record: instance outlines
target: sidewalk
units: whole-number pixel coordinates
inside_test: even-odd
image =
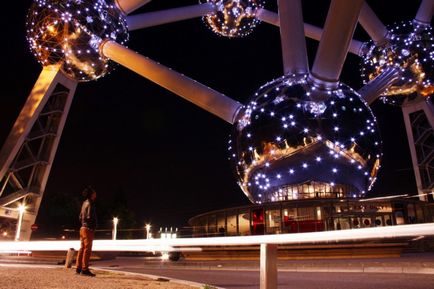
[[[63,288],[74,289],[117,289],[121,288],[136,289],[141,289],[146,287],[148,289],[189,289],[203,287],[202,284],[162,278],[152,278],[152,276],[147,276],[143,274],[136,274],[99,270],[92,270],[98,275],[95,277],[89,277],[76,275],[74,269],[65,269],[58,266],[40,266],[18,265],[0,265],[0,277],[2,289],[14,289],[18,288],[27,289]]]

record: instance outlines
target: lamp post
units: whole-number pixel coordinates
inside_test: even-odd
[[[17,226],[16,230],[15,241],[19,241],[20,237],[20,233],[22,224],[23,217],[25,210],[25,206],[24,204],[20,204],[18,207],[19,214]]]
[[[112,240],[116,240],[117,236],[117,227],[119,219],[116,217],[114,217],[113,220],[113,227],[112,236]]]
[[[150,232],[151,226],[150,224],[146,224],[145,229],[146,227],[146,239],[150,239],[151,237]]]

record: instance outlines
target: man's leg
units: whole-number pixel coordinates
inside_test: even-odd
[[[83,267],[83,256],[85,244],[84,243],[84,228],[80,228],[80,248],[77,255],[76,262],[76,272],[79,273],[80,273]]]
[[[83,254],[83,262],[82,273],[86,272],[85,275],[95,276],[89,271],[89,262],[91,255],[93,239],[94,239],[94,232],[86,228],[85,229],[84,247]]]

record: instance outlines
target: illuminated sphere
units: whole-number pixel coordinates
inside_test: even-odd
[[[201,0],[200,3],[212,3],[215,7],[215,11],[203,17],[205,22],[210,28],[211,30],[220,35],[227,37],[242,37],[250,34],[259,22],[256,17],[256,13],[257,9],[262,8],[264,3],[264,0]]]
[[[29,11],[27,18],[27,39],[35,56],[43,66],[56,64],[60,64],[63,72],[70,77],[79,81],[89,81],[103,76],[111,70],[114,64],[99,53],[99,44],[107,38],[123,45],[128,41],[128,33],[125,18],[112,0],[35,0]]]
[[[380,165],[381,149],[381,142],[376,120],[370,109],[357,92],[342,83],[336,90],[327,92],[318,90],[306,80],[306,76],[286,76],[269,83],[260,88],[236,116],[233,133],[229,142],[229,153],[239,181],[239,185],[250,200],[257,203],[296,199],[360,197],[373,186]]]
[[[426,97],[430,95],[434,92],[434,44],[432,32],[432,27],[425,25],[421,25],[415,22],[402,22],[404,23],[392,25],[389,29],[388,42],[381,46],[376,46],[372,41],[367,44],[368,49],[363,58],[361,69],[362,77],[365,83],[379,75],[384,69],[390,66],[398,66],[401,70],[401,75],[400,79],[387,89],[383,96],[382,100],[387,103],[401,105],[408,95],[412,97],[419,95]]]

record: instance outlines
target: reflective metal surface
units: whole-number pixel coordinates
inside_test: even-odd
[[[227,37],[242,37],[250,34],[260,21],[256,19],[256,11],[264,6],[264,0],[200,0],[200,3],[211,3],[215,5],[215,12],[207,15],[203,17],[205,23],[209,26],[211,30],[220,35]]]
[[[54,64],[62,64],[62,71],[71,78],[81,81],[93,80],[103,76],[113,68],[113,64],[106,58],[99,55],[99,44],[105,39],[113,40],[124,45],[128,39],[128,33],[125,18],[112,0],[103,0],[35,0],[29,11],[27,21],[27,39],[35,56],[43,66]]]
[[[370,109],[357,93],[346,85],[340,84],[338,89],[333,91],[320,91],[308,82],[306,75],[279,78],[261,87],[237,115],[228,149],[241,187],[250,200],[257,203],[282,200],[323,197],[359,197],[369,190],[374,182],[380,165],[381,143],[376,121]]]
[[[434,61],[433,48],[434,44],[431,27],[426,25],[422,25],[415,22],[403,22],[403,23],[392,25],[389,29],[388,41],[382,46],[375,46],[372,41],[366,44],[368,47],[367,52],[363,57],[361,68],[362,77],[365,83],[379,75],[388,67],[393,66],[399,67],[401,71],[401,76],[399,80],[387,89],[382,100],[387,103],[401,105],[407,96],[412,97],[419,95],[426,97],[430,95],[434,92]]]

